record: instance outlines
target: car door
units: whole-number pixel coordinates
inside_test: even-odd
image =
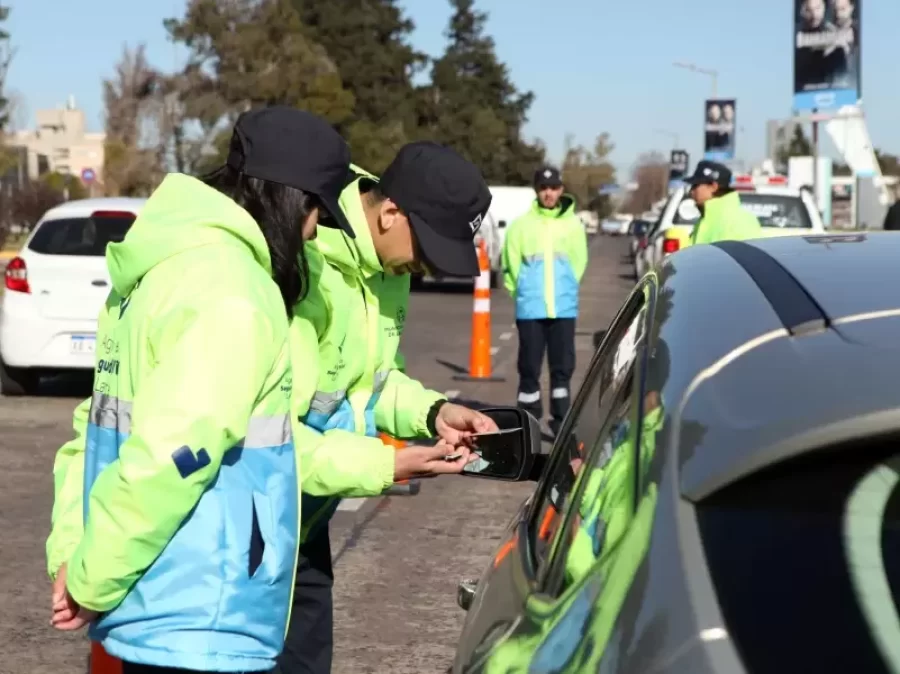
[[[620,311],[600,345],[573,406],[562,427],[536,491],[511,528],[510,535],[479,584],[478,593],[468,613],[453,672],[524,672],[550,632],[584,603],[584,584],[590,585],[591,569],[603,561],[607,546],[614,546],[633,510],[634,481],[629,478],[633,471],[640,380],[637,373],[648,331],[648,318],[656,292],[652,276],[637,288]],[[604,508],[616,516],[601,524]],[[603,477],[616,473],[616,478]]]

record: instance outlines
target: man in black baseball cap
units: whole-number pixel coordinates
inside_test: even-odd
[[[470,277],[480,274],[474,239],[491,204],[491,194],[478,168],[451,149],[428,141],[404,145],[380,178],[353,166],[354,176],[341,195],[340,206],[356,235],[353,240],[334,229],[324,230],[306,246],[312,276],[317,280],[307,297],[295,308],[291,329],[292,360],[296,363],[292,409],[296,445],[300,448],[305,489],[302,513],[305,538],[301,544],[291,622],[277,672],[329,673],[332,647],[332,569],[328,525],[340,495],[371,496],[404,488],[396,483],[419,477],[462,472],[470,453],[465,440],[471,433],[497,430],[495,421],[475,410],[450,402],[443,393],[427,388],[401,371],[398,347],[407,317],[411,271]],[[396,450],[377,438],[379,431],[399,438],[441,438],[439,444],[412,444]],[[307,372],[319,373],[315,382],[297,380]]]
[[[742,207],[739,196],[731,187],[732,173],[728,167],[719,163],[705,160],[699,161],[693,175],[685,179],[689,187],[689,195],[694,201],[702,214],[701,220],[693,227],[690,237],[690,244],[711,243],[723,240],[741,240],[762,237],[761,227],[757,217]]]
[[[519,384],[517,404],[540,420],[544,411],[540,380],[545,354],[550,369],[550,429],[556,434],[570,406],[570,385],[575,365],[575,329],[579,308],[580,284],[588,263],[588,251],[585,226],[577,214],[575,198],[567,194],[558,168],[546,165],[536,169],[533,181],[536,198],[529,210],[511,223],[507,229],[502,255],[504,284],[515,301],[519,346],[518,364]]]
[[[471,277],[479,275],[478,259],[473,241],[481,226],[491,203],[492,196],[478,168],[450,148],[431,142],[415,142],[403,147],[381,177],[376,190],[390,202],[386,212],[389,217],[382,224],[382,231],[372,231],[383,262],[396,271],[424,271],[423,266],[441,275]]]
[[[352,237],[353,231],[338,205],[338,199],[347,181],[350,152],[348,145],[326,120],[311,113],[286,106],[279,105],[250,110],[241,114],[236,122],[226,163],[229,168],[246,176],[290,187],[315,196],[331,218],[321,218],[321,225],[339,228]]]

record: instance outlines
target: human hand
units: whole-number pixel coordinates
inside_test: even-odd
[[[465,466],[478,458],[468,447],[454,445],[440,440],[435,446],[427,446],[415,445],[406,447],[397,451],[395,457],[394,480],[398,482],[412,478],[433,477],[444,474],[460,474]],[[450,461],[445,458],[450,455],[459,455],[457,459]]]
[[[94,620],[98,617],[98,613],[81,607],[66,589],[67,566],[63,565],[59,570],[52,586],[52,610],[51,625],[62,631],[74,631],[80,629]]]
[[[473,433],[480,433],[495,432],[499,430],[497,424],[488,416],[475,410],[453,403],[446,402],[439,409],[435,421],[435,428],[439,436],[445,441],[453,445],[459,445]]]

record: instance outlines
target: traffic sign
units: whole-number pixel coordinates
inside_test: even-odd
[[[96,175],[95,171],[91,168],[84,168],[81,172],[81,178],[84,183],[89,184],[93,183],[96,179]]]

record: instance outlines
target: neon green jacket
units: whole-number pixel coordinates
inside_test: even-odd
[[[291,325],[291,355],[295,366],[292,416],[302,465],[304,536],[328,521],[341,497],[378,495],[393,483],[395,450],[376,437],[379,431],[400,438],[428,437],[427,415],[432,405],[445,396],[427,389],[401,371],[398,348],[407,314],[410,276],[385,274],[378,258],[362,206],[359,180],[375,178],[355,167],[359,177],[343,191],[340,203],[357,236],[352,240],[338,230],[320,228],[316,239],[305,246],[311,274],[311,292],[298,307]],[[318,361],[318,372],[314,377],[308,363]]]
[[[578,314],[579,285],[587,266],[588,258],[587,240],[584,225],[575,213],[575,202],[573,197],[565,194],[556,209],[543,209],[536,200],[529,211],[509,225],[504,241],[501,258],[505,286],[515,299],[517,319],[576,318]]]
[[[93,396],[78,407],[74,415],[75,438],[59,450],[54,467],[55,497],[47,555],[51,577],[66,563],[68,591],[83,606],[104,613],[91,627],[91,636],[115,656],[135,663],[209,671],[268,671],[282,649],[293,585],[299,524],[297,470],[289,416],[291,385],[287,315],[279,289],[272,280],[268,247],[256,222],[234,202],[194,178],[173,173],[151,196],[123,243],[108,246],[107,259],[113,287],[99,318]]]
[[[705,244],[726,240],[743,240],[764,237],[762,228],[755,215],[741,206],[739,194],[733,191],[723,196],[711,199],[705,203],[701,220],[693,227],[690,237],[690,245]]]

